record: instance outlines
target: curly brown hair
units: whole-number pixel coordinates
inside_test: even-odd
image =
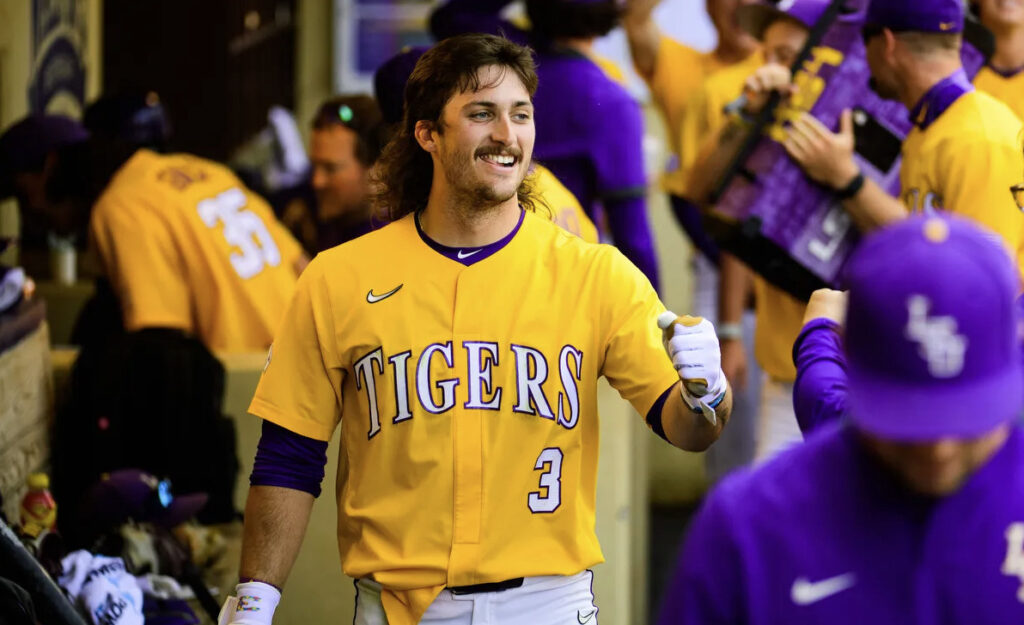
[[[481,83],[478,69],[495,65],[514,72],[526,88],[532,98],[538,85],[535,66],[530,49],[516,44],[502,37],[484,34],[465,34],[445,39],[423,54],[415,66],[406,84],[404,94],[404,114],[401,126],[385,147],[374,171],[375,192],[373,200],[376,211],[392,221],[425,208],[432,183],[433,165],[431,157],[416,141],[415,128],[418,121],[425,120],[435,124],[441,133],[441,118],[445,104],[456,94],[488,87]],[[528,176],[517,190],[518,200],[524,209],[531,210],[535,207],[531,180]]]

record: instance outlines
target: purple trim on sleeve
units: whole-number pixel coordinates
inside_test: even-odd
[[[644,197],[635,197],[615,200],[605,200],[603,206],[615,246],[646,275],[655,290],[660,292],[660,282],[658,264],[646,210],[646,201]]]
[[[662,411],[669,394],[675,386],[675,383],[660,395],[649,410],[645,418],[647,424],[651,427],[652,431],[667,442],[671,443],[667,437],[663,428],[662,421]]]
[[[319,496],[326,467],[328,442],[312,439],[286,429],[269,421],[263,420],[262,431],[249,484],[256,486],[277,486],[310,493],[315,497]]]
[[[510,242],[519,231],[524,220],[525,211],[520,210],[519,220],[511,232],[501,239],[488,245],[473,247],[456,248],[443,245],[431,239],[421,228],[418,212],[415,216],[415,225],[420,238],[430,247],[442,255],[456,262],[469,266],[486,258],[498,252]]]
[[[839,325],[828,319],[820,318],[811,320],[805,325],[794,344],[793,357],[797,372],[793,395],[794,408],[800,428],[804,436],[826,424],[838,421],[848,412],[847,368]]]
[[[911,110],[909,114],[912,122],[922,130],[926,129],[959,98],[966,93],[975,90],[962,67],[946,78],[932,86]]]

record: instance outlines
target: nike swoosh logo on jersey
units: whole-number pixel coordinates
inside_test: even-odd
[[[595,609],[584,616],[582,611],[578,611],[578,616],[577,614],[578,622],[582,625],[584,625],[590,621],[598,611]]]
[[[368,293],[366,298],[368,303],[375,303],[385,299],[393,295],[401,289],[404,284],[401,284],[389,291],[380,295],[375,295],[371,289]]]
[[[791,599],[797,605],[803,606],[812,604],[839,593],[848,589],[856,583],[856,579],[853,573],[847,573],[812,583],[804,577],[796,579],[791,589]]]
[[[480,252],[482,249],[478,249],[471,252],[465,253],[461,250],[457,254],[457,258],[461,260],[469,257]]]

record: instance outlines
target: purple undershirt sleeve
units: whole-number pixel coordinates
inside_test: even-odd
[[[636,196],[611,199],[606,197],[602,202],[608,222],[610,233],[617,248],[646,275],[655,290],[660,292],[660,282],[658,264],[653,240],[647,216],[646,201],[642,193]]]
[[[310,493],[315,497],[319,496],[326,467],[328,442],[305,437],[264,419],[262,426],[262,431],[249,484],[255,486],[277,486]]]
[[[664,431],[662,421],[662,411],[669,394],[675,386],[675,383],[660,395],[649,410],[645,418],[646,422],[651,428],[653,432],[671,444]]]
[[[847,398],[848,390],[846,361],[842,346],[840,327],[832,320],[820,318],[809,321],[803,328],[794,345],[793,356],[797,371],[793,397],[795,413],[801,430],[805,436],[821,426],[841,419],[848,410]]]

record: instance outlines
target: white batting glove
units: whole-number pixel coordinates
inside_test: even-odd
[[[281,598],[281,594],[275,587],[257,580],[236,585],[236,596],[229,596],[222,607],[218,619],[218,625],[271,625],[274,612]]]
[[[721,353],[718,339],[713,326],[709,321],[700,317],[678,316],[669,310],[659,316],[657,322],[663,333],[663,341],[666,351],[682,381],[682,398],[691,409],[701,414],[713,425],[718,424],[715,409],[723,399],[727,389],[727,381],[721,367]]]

